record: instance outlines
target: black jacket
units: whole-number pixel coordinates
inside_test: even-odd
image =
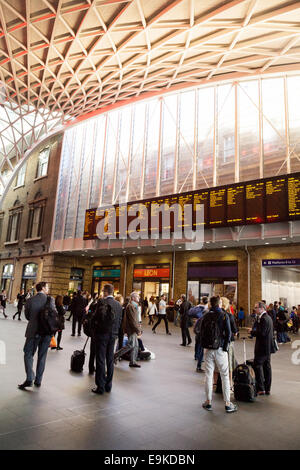
[[[259,357],[268,356],[272,353],[274,353],[273,339],[274,335],[273,328],[273,324],[272,320],[268,314],[264,312],[260,319],[256,320],[253,326],[251,333],[252,336],[256,337],[256,340],[254,353],[256,358]]]
[[[192,305],[188,300],[185,300],[185,301],[181,303],[179,311],[180,313],[180,327],[183,328],[187,328],[188,326],[189,321],[189,317],[188,313]]]
[[[235,335],[238,331],[235,320],[234,316],[230,313],[228,313],[229,321],[230,321],[231,335],[231,340],[229,341],[234,342],[235,340]],[[224,312],[225,314],[225,311]]]
[[[77,296],[73,298],[72,303],[71,301],[70,309],[73,314],[79,318],[80,318],[84,315],[85,311],[85,307],[87,306],[87,302],[85,298],[81,295],[77,295]]]
[[[112,334],[110,335],[116,338],[119,334],[119,329],[121,324],[122,318],[122,308],[121,304],[112,297],[106,297],[108,298],[100,299],[98,300],[97,305],[106,302],[111,306],[111,309],[114,314],[114,319],[111,331],[111,333],[108,333],[105,331],[106,329],[104,324],[102,329],[102,327],[100,328],[104,332],[100,332],[96,330],[95,335],[101,337],[101,335]],[[95,316],[96,318],[97,316],[97,309],[96,307]]]
[[[56,307],[58,315],[59,321],[59,330],[61,330],[65,329],[65,319],[64,314],[65,316],[65,310],[63,306],[61,305],[60,305]]]

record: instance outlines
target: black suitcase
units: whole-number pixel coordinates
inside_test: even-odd
[[[239,401],[254,402],[257,395],[255,376],[253,366],[253,361],[246,360],[246,344],[245,342],[246,338],[242,338],[244,345],[244,363],[237,366],[233,372],[234,390],[234,395],[236,400]]]
[[[85,352],[85,348],[87,343],[89,339],[89,337],[88,337],[85,343],[83,350],[75,350],[72,355],[71,358],[71,365],[70,367],[72,371],[77,373],[82,372],[85,360],[86,353]]]

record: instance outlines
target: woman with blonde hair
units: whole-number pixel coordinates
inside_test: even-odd
[[[124,303],[124,299],[122,295],[118,293],[115,297],[115,300],[118,301],[121,305],[122,307]]]
[[[221,297],[221,306],[222,310],[228,314],[230,322],[231,332],[231,341],[229,345],[228,356],[229,370],[230,386],[232,389],[233,385],[232,375],[235,367],[234,346],[235,337],[238,332],[234,316],[231,312],[230,303],[229,299],[225,297]]]

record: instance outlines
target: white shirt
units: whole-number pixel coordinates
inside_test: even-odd
[[[149,302],[149,313],[148,311],[149,316],[153,315],[157,312],[157,308],[155,303]]]
[[[162,315],[166,315],[166,305],[167,305],[165,301],[162,299],[159,303],[159,313]]]

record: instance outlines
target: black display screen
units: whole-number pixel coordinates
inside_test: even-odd
[[[265,219],[264,210],[264,205],[265,183],[262,181],[256,181],[258,182],[245,183],[245,223],[248,224],[263,223]]]
[[[245,188],[244,184],[238,184],[240,185],[235,185],[227,188],[227,224],[232,225],[243,225],[245,221],[244,198]]]
[[[210,192],[209,215],[209,226],[214,227],[223,226],[226,221],[226,188],[221,188],[219,189],[211,189]]]
[[[120,219],[122,215],[125,227],[121,232],[126,235],[136,231],[144,233],[147,237],[151,238],[151,229],[160,233],[165,230],[194,229],[203,222],[198,216],[201,212],[200,205],[204,208],[204,226],[208,228],[213,228],[240,225],[258,224],[278,222],[290,220],[300,220],[300,173],[293,174],[217,187],[198,190],[175,195],[164,196],[100,209],[102,214],[106,213],[108,223],[98,226],[98,232],[102,230],[108,236],[116,234],[115,239],[120,237]],[[98,238],[96,231],[98,222],[105,217],[96,209],[88,209],[86,213],[84,236],[85,240]],[[163,217],[160,210],[164,204],[171,209],[177,203],[179,210],[173,211]],[[187,207],[191,212],[191,217],[185,218]],[[129,210],[133,208],[135,204],[134,212],[129,215]],[[138,215],[140,222],[136,220]]]
[[[265,183],[266,187],[266,199],[265,197],[266,205],[266,222],[275,222],[282,221],[287,219],[287,207],[286,188],[286,178],[280,176],[279,178],[267,180]]]
[[[296,219],[300,217],[300,176],[291,176],[287,178],[288,190],[288,216],[291,220]]]

